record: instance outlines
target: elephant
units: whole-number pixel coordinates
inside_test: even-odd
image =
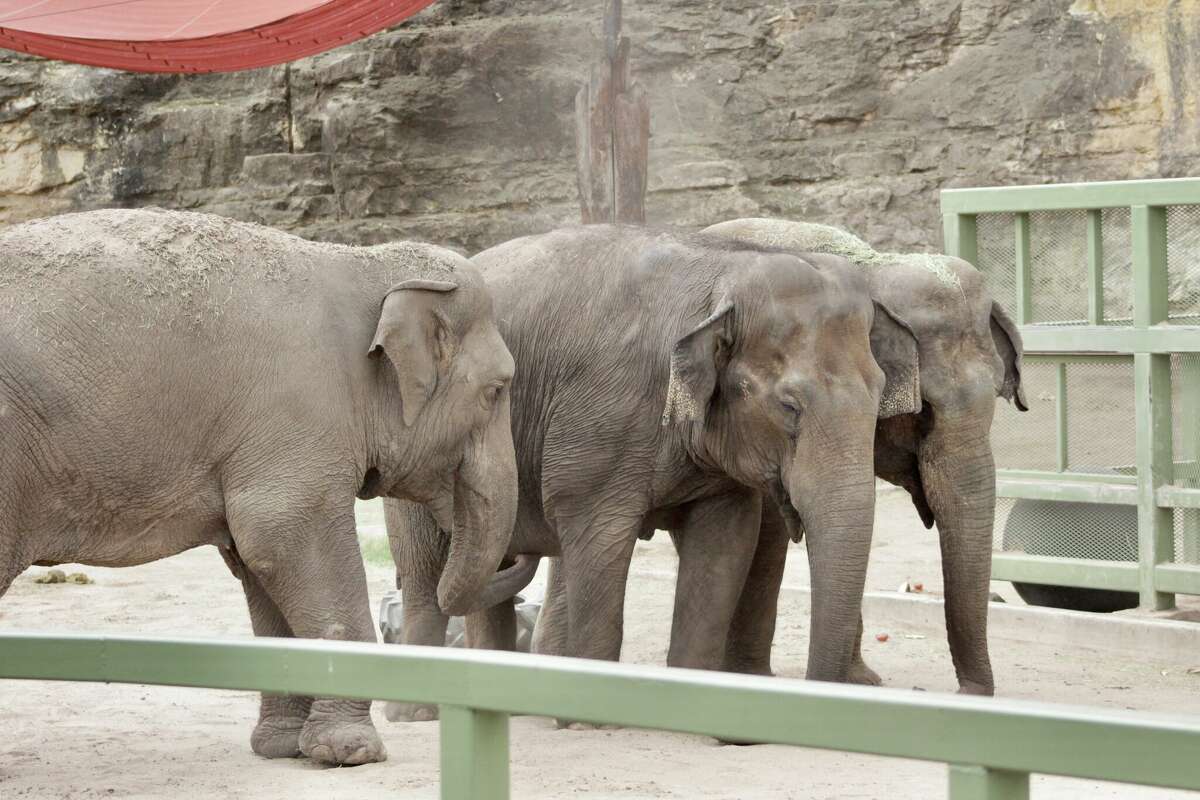
[[[256,636],[376,641],[355,527],[354,499],[386,496],[427,504],[449,536],[445,566],[436,583],[436,599],[447,612],[464,613],[511,591],[496,571],[509,547],[517,493],[508,386],[516,366],[496,327],[491,298],[478,272],[465,257],[432,245],[401,242],[367,248],[309,242],[276,230],[210,215],[152,210],[105,210],[60,216],[18,225],[0,234],[0,596],[27,566],[75,563],[114,567],[146,563],[203,545],[215,545],[243,586]],[[369,716],[370,702],[264,694],[250,745],[265,757],[308,756],[319,763],[350,765],[383,760],[387,755]]]
[[[593,224],[510,241],[473,257],[495,297],[503,335],[518,364],[511,395],[520,492],[511,554],[558,555],[568,578],[565,607],[570,626],[561,651],[571,656],[616,660],[620,655],[625,581],[637,536],[658,526],[686,530],[677,586],[677,609],[694,607],[701,613],[677,615],[668,656],[670,665],[718,669],[724,662],[724,638],[754,554],[760,515],[768,506],[792,535],[807,530],[814,576],[810,675],[827,680],[843,680],[851,664],[873,522],[874,484],[871,463],[877,416],[912,412],[919,401],[916,340],[906,324],[884,306],[870,301],[865,273],[822,271],[793,254],[701,234]],[[436,520],[417,506],[388,502],[387,520],[405,612],[405,643],[442,645],[447,621],[432,601],[430,578],[438,562]],[[512,649],[512,603],[467,617],[470,645]],[[390,706],[390,718],[433,718],[430,707]],[[872,357],[872,337],[891,342],[884,364]]]
[[[909,323],[919,344],[921,408],[916,412],[881,416],[876,431],[874,463],[877,477],[906,489],[927,529],[937,523],[942,556],[947,634],[960,693],[991,695],[995,690],[987,643],[987,615],[995,501],[995,469],[989,436],[996,398],[1005,398],[1022,411],[1028,410],[1021,383],[1023,344],[1017,327],[987,291],[983,275],[965,260],[943,255],[880,253],[847,231],[829,226],[788,220],[751,218],[720,223],[704,229],[707,233],[795,252],[823,269],[861,271],[869,280],[872,299],[894,310]],[[727,640],[727,669],[770,675],[770,654],[777,602],[788,538],[779,521],[764,513],[755,560]],[[880,683],[878,675],[863,663],[860,650],[856,647],[854,672],[866,683]],[[544,607],[552,608],[553,586]]]

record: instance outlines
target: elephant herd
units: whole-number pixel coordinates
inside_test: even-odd
[[[354,519],[354,498],[382,497],[404,605],[406,643],[442,644],[450,615],[466,615],[470,645],[512,649],[516,633],[512,598],[532,577],[542,556],[552,558],[547,597],[533,637],[538,652],[614,660],[620,655],[625,584],[637,538],[668,530],[680,558],[668,664],[767,675],[788,541],[805,540],[813,579],[809,679],[879,684],[860,654],[862,596],[872,534],[876,477],[905,488],[927,527],[937,524],[942,552],[948,638],[961,692],[992,694],[986,627],[995,484],[989,430],[997,396],[1023,407],[1020,336],[971,264],[941,255],[879,253],[847,232],[817,224],[765,219],[734,220],[698,232],[601,225],[570,227],[501,244],[468,259],[436,246],[403,242],[363,247],[308,242],[276,230],[208,215],[147,209],[85,212],[26,223],[0,232],[0,595],[30,564],[134,565],[214,544],[244,588],[255,635],[375,641]],[[251,742],[257,754],[350,765],[387,757],[364,702],[264,694]],[[429,719],[429,707],[392,706],[390,718]]]

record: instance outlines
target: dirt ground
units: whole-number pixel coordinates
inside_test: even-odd
[[[155,687],[29,682],[0,683],[0,798],[141,798],[175,796],[210,798],[436,798],[438,774],[438,731],[435,723],[387,723],[377,705],[374,716],[391,755],[386,763],[349,769],[322,769],[305,760],[270,762],[252,755],[247,742],[256,714],[257,696],[246,693]],[[646,731],[559,731],[545,718],[517,718],[512,721],[512,784],[515,798],[751,798],[755,800],[847,798],[922,799],[945,796],[946,772],[942,765],[775,746],[730,747],[702,737]],[[121,570],[87,568],[94,585],[40,585],[32,581],[41,568],[22,575],[0,603],[0,629],[198,636],[250,636],[250,627],[240,589],[212,547],[141,567]],[[1200,676],[1186,671],[1197,664],[1153,662],[1009,642],[996,635],[991,642],[1000,696],[1163,712],[1200,713]],[[923,529],[902,492],[880,494],[869,589],[894,590],[905,580],[920,582],[932,593],[941,589],[935,534]],[[663,663],[669,630],[674,558],[665,535],[639,545],[626,604],[625,662]],[[942,630],[904,630],[882,618],[868,618],[865,654],[890,686],[953,691],[953,673]],[[793,600],[782,605],[774,666],[783,676],[802,677],[807,645],[807,606]],[[1035,778],[1034,793],[1039,798],[1164,798],[1196,795],[1050,778]],[[391,570],[382,563],[368,563],[372,609],[392,584]],[[360,510],[360,533],[379,536],[381,521],[378,507],[366,503]],[[808,574],[799,548],[793,550],[786,584],[805,585]],[[1015,598],[1008,585],[995,585],[1006,597]],[[874,640],[879,631],[891,634],[886,644]]]

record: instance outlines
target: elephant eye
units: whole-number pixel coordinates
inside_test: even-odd
[[[785,414],[792,416],[798,416],[803,412],[801,408],[795,401],[789,400],[782,400],[780,403],[781,407]]]
[[[503,387],[503,384],[499,382],[493,382],[484,388],[483,393],[483,402],[486,408],[490,408],[494,406]]]

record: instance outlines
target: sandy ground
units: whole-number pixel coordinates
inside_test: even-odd
[[[0,798],[135,798],[180,796],[212,798],[435,798],[437,794],[437,724],[385,722],[378,706],[375,719],[391,755],[386,763],[350,769],[321,769],[304,760],[272,762],[254,756],[247,745],[258,702],[253,694],[158,687],[10,682],[0,684]],[[945,766],[775,746],[729,747],[701,737],[645,731],[558,731],[542,717],[512,720],[512,796],[519,798],[883,798],[892,799],[945,797]],[[35,585],[36,568],[21,576],[0,604],[0,630],[26,630],[249,637],[250,628],[240,589],[211,547],[128,570],[86,569],[94,585]],[[1001,696],[1164,712],[1200,713],[1200,676],[1186,671],[1195,664],[1158,663],[1010,642],[994,636],[992,649]],[[921,581],[930,592],[941,589],[935,534],[923,530],[903,493],[881,493],[869,589],[892,590],[906,580]],[[663,663],[669,629],[674,559],[666,536],[639,545],[627,601],[625,662]],[[951,692],[955,682],[942,630],[900,630],[885,619],[867,618],[866,657],[891,686]],[[785,602],[777,636],[775,667],[783,676],[801,677],[807,646],[807,606]],[[1196,795],[1037,777],[1033,789],[1038,798],[1161,798]],[[392,585],[392,573],[385,565],[368,565],[372,608]],[[786,583],[800,586],[808,580],[801,551],[794,547]],[[361,507],[360,530],[367,535],[378,534],[381,520],[376,506]],[[891,634],[886,644],[874,640],[877,631]]]

